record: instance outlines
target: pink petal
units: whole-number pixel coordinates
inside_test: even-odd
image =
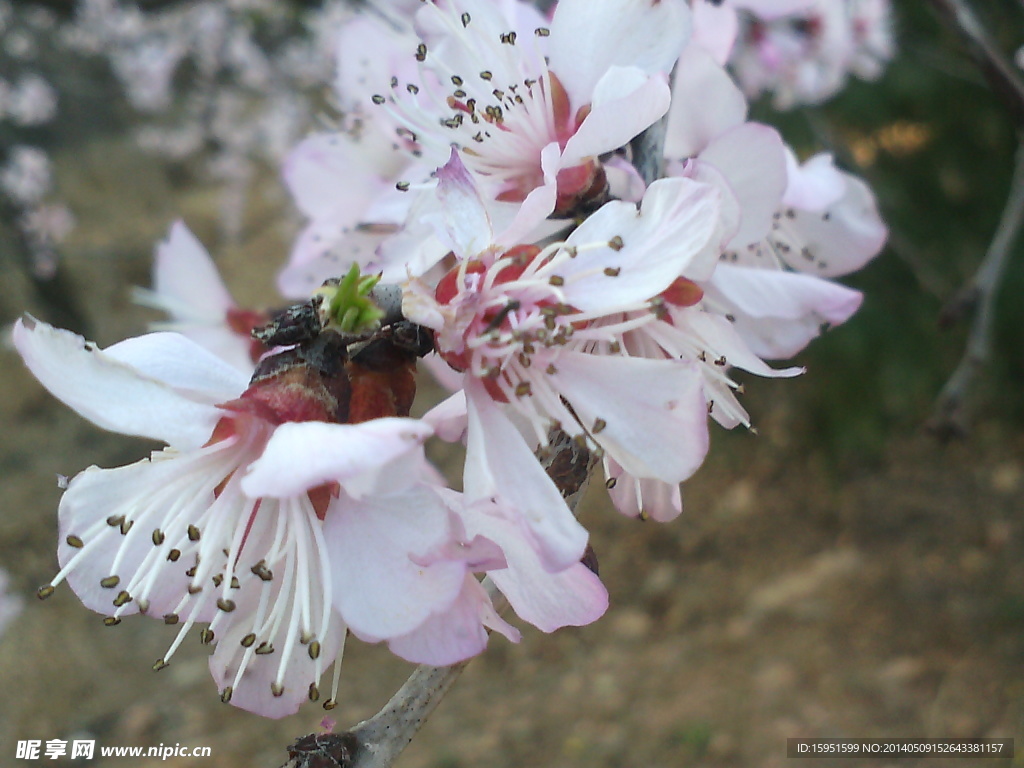
[[[555,362],[556,371],[549,379],[569,402],[582,423],[612,458],[633,475],[678,483],[690,477],[701,464],[708,448],[707,413],[699,374],[695,365],[679,361],[593,355],[576,352],[563,352]],[[599,431],[592,427],[600,422],[605,424]]]
[[[374,496],[356,502],[344,495],[328,509],[323,530],[331,555],[334,603],[355,634],[372,641],[395,638],[412,632],[431,616],[448,610],[460,593],[466,571],[465,562],[439,561],[424,566],[423,561],[430,551],[442,547],[449,537],[449,511],[434,492],[424,487],[412,487],[401,493]]]
[[[426,413],[422,420],[433,428],[437,437],[447,442],[461,442],[465,437],[468,426],[467,401],[464,390],[459,390]],[[460,384],[463,377],[460,373]]]
[[[485,649],[487,642],[487,633],[484,627],[484,615],[490,620],[497,619],[506,633],[518,641],[519,633],[496,615],[483,588],[472,575],[467,574],[461,591],[457,599],[447,611],[433,615],[411,633],[390,640],[388,644],[391,651],[402,658],[412,662],[437,666],[447,666],[475,656]]]
[[[462,162],[458,150],[453,148],[448,162],[437,171],[438,184],[436,193],[443,210],[443,220],[448,237],[448,243],[461,258],[471,258],[484,251],[493,243],[493,229],[488,211],[475,180]]]
[[[582,310],[604,309],[646,301],[662,292],[681,274],[698,281],[710,275],[718,259],[722,236],[718,214],[720,194],[716,188],[684,178],[656,180],[647,190],[639,212],[633,204],[617,201],[608,203],[582,223],[567,240],[568,245],[607,243],[617,236],[622,239],[623,247],[588,250],[582,256],[562,262],[554,271],[565,280],[564,292],[568,303]]]
[[[493,499],[516,516],[530,533],[545,567],[556,572],[581,559],[586,546],[587,532],[574,518],[554,484],[544,471],[518,432],[484,390],[478,380],[467,381],[466,394],[469,418],[467,452],[464,481],[466,498],[470,501]]]
[[[230,685],[233,689],[231,704],[249,712],[265,717],[277,719],[296,713],[302,704],[308,700],[310,683],[316,679],[316,662],[309,657],[309,646],[295,642],[289,657],[281,696],[274,696],[270,685],[275,681],[285,643],[281,638],[272,642],[276,650],[274,654],[253,656],[237,685],[234,684],[239,662],[246,649],[240,642],[251,630],[251,624],[242,620],[237,620],[221,626],[216,648],[209,661],[209,668],[219,691]],[[330,627],[323,638],[317,638],[321,645],[320,658],[330,660],[338,656],[346,630],[337,614],[333,613],[330,620]],[[236,610],[241,617],[249,613],[241,603]]]
[[[609,69],[597,84],[590,112],[566,144],[562,156],[561,167],[571,167],[588,157],[601,155],[622,147],[659,119],[668,111],[671,95],[666,79],[661,73],[649,77],[637,67],[616,67]]]
[[[824,214],[797,210],[789,225],[803,243],[814,263],[815,274],[824,277],[836,277],[858,270],[877,255],[883,247],[889,233],[878,212],[875,198],[869,187],[857,177],[843,173],[847,186],[845,195]],[[801,256],[794,255],[790,265],[802,269]]]
[[[136,338],[102,351],[81,337],[27,317],[14,324],[13,340],[26,365],[51,393],[82,416],[103,429],[163,441],[180,448],[196,447],[206,442],[222,413],[213,404],[238,397],[247,384],[247,376],[178,334],[158,333]]]
[[[549,30],[550,70],[556,73],[570,96],[573,106],[577,108],[589,103],[598,82],[611,66],[638,67],[648,74],[659,72],[669,73],[690,35],[690,14],[686,0],[559,0]]]
[[[693,17],[693,33],[689,47],[699,46],[708,52],[718,64],[724,65],[729,58],[738,33],[738,19],[735,9],[727,3],[715,3],[698,0],[692,7]]]
[[[608,607],[608,593],[598,577],[585,566],[576,561],[556,572],[548,570],[539,557],[535,548],[515,523],[496,515],[481,511],[466,523],[475,531],[497,542],[504,552],[508,563],[508,569],[492,571],[488,574],[507,599],[519,617],[548,633],[565,626],[584,626],[601,617]]]
[[[180,477],[181,468],[172,460],[146,460],[114,469],[89,468],[72,479],[60,502],[58,561],[63,568],[73,558],[78,558],[66,580],[85,606],[108,616],[116,611],[113,601],[121,590],[127,589],[138,575],[141,579],[156,573],[147,596],[149,601],[148,614],[156,616],[177,612],[192,579],[184,574],[188,566],[168,561],[166,554],[172,545],[167,543],[166,550],[157,550],[152,539],[153,528],[160,528],[170,542],[186,538],[185,523],[165,525],[163,511],[158,509],[156,517],[130,527],[126,535],[103,522],[111,515],[129,513],[130,520],[145,510],[155,489],[164,487]],[[207,496],[178,500],[181,505],[190,504],[198,510],[214,501],[212,493]],[[121,616],[139,612],[139,604],[134,599],[121,609]],[[102,588],[99,581],[115,575],[121,579],[115,588]],[[86,545],[81,549],[69,546],[68,536],[78,536]],[[212,605],[197,617],[206,622],[212,618]],[[114,560],[120,551],[119,564],[114,568]],[[191,608],[187,606],[181,613],[187,614]]]
[[[252,463],[242,481],[242,490],[251,497],[291,497],[328,482],[341,482],[350,495],[360,495],[376,485],[376,476],[384,471],[388,475],[379,481],[393,485],[396,481],[403,487],[413,481],[390,464],[401,457],[418,460],[418,448],[432,433],[430,426],[419,420],[404,418],[381,418],[353,425],[316,422],[285,423],[276,428],[259,459]]]
[[[336,224],[350,227],[358,223],[370,202],[388,186],[382,176],[384,171],[371,148],[343,133],[322,133],[309,136],[298,144],[285,159],[283,166],[283,177],[300,210],[311,218],[318,219],[330,217]]]
[[[636,518],[643,514],[649,518],[658,522],[669,522],[682,514],[682,498],[679,484],[663,482],[651,479],[637,479],[628,474],[613,460],[608,460],[607,476],[616,480],[615,484],[609,491],[609,497],[618,511],[626,516]]]
[[[716,137],[699,156],[700,162],[713,164],[723,174],[739,204],[741,212],[740,228],[729,242],[729,247],[738,248],[760,241],[770,230],[774,214],[778,210],[787,182],[785,155],[781,138],[773,128],[755,123],[744,123]]]
[[[158,245],[154,266],[153,286],[162,306],[177,319],[215,324],[224,322],[227,311],[235,305],[212,260],[204,247],[183,222],[177,221],[172,225],[168,238]]]
[[[835,168],[831,154],[827,153],[819,153],[799,165],[791,149],[787,145],[785,152],[788,181],[783,203],[787,206],[807,211],[823,211],[841,198],[846,190],[846,183],[841,172]]]
[[[746,119],[747,105],[745,97],[726,72],[708,53],[698,46],[689,45],[681,56],[673,85],[665,152],[669,158],[685,158],[697,155],[718,135],[742,123]],[[702,0],[700,5],[709,5]]]

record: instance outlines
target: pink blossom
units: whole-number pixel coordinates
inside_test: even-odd
[[[155,329],[177,331],[247,374],[252,374],[255,361],[264,350],[250,335],[252,328],[267,322],[264,313],[240,309],[235,303],[223,282],[213,261],[204,247],[182,221],[172,224],[167,240],[158,245],[154,265],[152,290],[137,289],[134,296],[138,302],[162,311],[170,315],[171,321],[153,324]]]
[[[679,356],[635,350],[627,340],[640,329],[665,325],[666,307],[676,300],[688,304],[701,298],[684,287],[711,276],[722,245],[729,238],[718,212],[720,193],[711,186],[688,179],[666,179],[651,184],[640,207],[624,202],[607,203],[564,240],[542,249],[534,246],[500,247],[489,245],[489,223],[472,178],[455,155],[439,175],[447,213],[445,222],[460,262],[433,290],[421,283],[411,285],[405,301],[406,314],[437,330],[437,349],[452,367],[467,373],[466,397],[470,414],[485,408],[497,415],[485,434],[492,434],[498,419],[508,417],[487,402],[492,401],[524,421],[534,441],[545,444],[549,424],[556,423],[570,435],[584,437],[633,474],[675,484],[690,476],[701,462],[707,447],[704,381],[697,358],[699,348]],[[482,461],[495,476],[512,461],[507,458]],[[568,559],[571,546],[549,557]],[[469,426],[470,446],[474,445],[472,419]],[[489,442],[480,451],[494,452]],[[691,279],[680,285],[682,274]]]

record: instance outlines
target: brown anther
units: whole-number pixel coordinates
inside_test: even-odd
[[[522,381],[517,384],[515,390],[515,395],[519,397],[531,396],[532,392],[531,382],[527,381]]]
[[[101,587],[109,589],[117,586],[120,582],[119,576],[113,575],[103,579],[99,582]]]
[[[162,531],[158,529],[154,529],[152,533],[152,540],[154,545],[157,546],[161,545],[165,540],[165,535]]]
[[[308,691],[308,699],[315,702],[319,699],[320,693],[316,683],[310,683]]]
[[[397,190],[404,192],[409,190],[411,185],[409,181],[400,181],[395,184]]]
[[[552,275],[549,279],[549,284],[556,287],[563,286],[565,281],[563,276],[556,275]]]
[[[54,593],[55,589],[54,585],[46,585],[37,589],[37,597],[42,600],[44,600],[48,598]]]
[[[468,27],[471,20],[471,16],[468,12],[464,12],[461,16],[461,21],[464,27]]]
[[[375,105],[383,105],[386,101],[384,96],[379,94],[374,94],[371,99]]]
[[[167,556],[167,560],[172,562],[176,562],[179,558],[181,554],[180,550],[176,549],[171,549]]]
[[[597,434],[604,430],[607,426],[607,422],[600,418],[595,419],[595,420],[591,430],[593,434]]]
[[[202,592],[203,588],[202,586],[193,584],[189,584],[187,587],[187,591],[190,595],[194,595]]]
[[[217,607],[221,610],[225,612],[230,612],[234,610],[236,606],[235,602],[230,600],[226,600],[222,598],[218,598],[216,602]]]
[[[427,48],[424,43],[420,43],[417,47],[415,57],[417,61],[421,62],[425,61],[427,53]]]
[[[187,533],[189,540],[194,542],[200,540],[201,533],[199,529],[194,525],[190,524],[187,528]]]
[[[539,37],[548,37],[550,34],[550,29],[542,27],[535,29],[535,35]]]
[[[223,703],[229,703],[231,700],[233,692],[233,688],[231,686],[227,686],[221,693],[220,698]]]
[[[214,632],[207,628],[203,628],[200,632],[199,637],[201,643],[205,645],[209,644],[213,641],[214,637]]]
[[[174,625],[179,622],[179,618],[178,614],[172,613],[168,613],[163,616],[163,620],[165,624],[170,625]]]
[[[320,656],[321,648],[321,644],[317,641],[313,641],[309,644],[308,651],[309,656],[312,660],[316,660]]]
[[[73,535],[67,535],[66,540],[67,544],[72,547],[77,549],[81,549],[84,545],[82,539],[77,536]]]
[[[112,616],[108,616],[103,619],[104,625],[109,627],[117,625],[121,623],[121,619],[118,617]]]
[[[250,633],[241,638],[240,644],[242,647],[247,648],[251,646],[255,643],[256,637],[255,633]]]
[[[270,687],[273,696],[278,697],[282,696],[284,692],[284,686],[280,684],[276,682],[272,682]]]
[[[273,653],[274,649],[272,645],[266,642],[261,642],[259,646],[256,647],[255,653],[258,655],[268,655]]]
[[[511,32],[501,34],[500,39],[501,43],[505,44],[514,45],[517,35],[515,31],[509,31]]]
[[[235,589],[240,589],[240,582],[236,576],[232,576],[230,584],[230,588]]]
[[[606,276],[613,277],[617,277],[621,272],[621,267],[608,267],[603,270],[603,272]]]
[[[125,520],[120,524],[119,528],[122,535],[126,535],[130,531],[134,524],[134,520]]]
[[[606,489],[611,490],[616,486],[617,482],[617,477],[610,477],[605,481],[605,485]]]
[[[480,78],[486,81],[490,81],[493,77],[493,73],[487,70],[484,70],[479,73]]]
[[[152,670],[155,672],[159,671],[168,666],[168,662],[164,659],[160,657],[152,666]]]
[[[272,571],[266,567],[265,561],[261,560],[253,566],[250,571],[264,581],[271,581],[273,577]]]
[[[337,701],[333,699],[329,699],[323,703],[323,709],[329,711],[335,709],[337,706]]]
[[[613,250],[618,251],[622,250],[624,246],[624,242],[621,236],[616,235],[608,241],[608,247]]]
[[[114,527],[118,527],[124,522],[125,518],[123,515],[117,516],[112,515],[105,519],[108,526]]]
[[[112,602],[115,607],[121,607],[132,601],[132,596],[125,590],[121,590]]]

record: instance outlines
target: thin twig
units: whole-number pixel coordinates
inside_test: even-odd
[[[1017,128],[1024,128],[1024,82],[1012,63],[993,42],[985,28],[964,0],[931,0],[943,20],[965,41],[971,54],[997,96],[1008,110]]]
[[[966,405],[967,395],[976,376],[989,358],[996,297],[1012,248],[1024,219],[1024,143],[1018,146],[1014,172],[1007,201],[997,229],[983,261],[972,279],[953,299],[943,312],[946,317],[973,309],[975,313],[964,353],[958,366],[940,393],[929,427],[942,437],[963,436],[967,430],[968,417]]]
[[[448,667],[419,666],[385,706],[373,717],[356,725],[347,735],[352,750],[350,762],[342,768],[389,768],[413,738],[468,664],[470,660]],[[560,430],[552,439],[550,448],[542,452],[541,461],[575,515],[595,461],[591,452]],[[506,606],[503,600],[486,578],[484,582],[497,609],[500,613]]]

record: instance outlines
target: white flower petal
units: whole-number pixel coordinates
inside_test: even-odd
[[[242,491],[253,497],[284,497],[295,496],[324,483],[341,482],[351,494],[359,495],[357,484],[374,483],[372,479],[359,476],[373,476],[386,471],[393,478],[384,482],[408,484],[390,463],[407,454],[411,455],[432,433],[430,426],[418,420],[398,417],[376,419],[355,425],[314,422],[285,423],[276,428],[259,459],[252,463],[242,482]]]
[[[530,450],[517,430],[494,403],[478,381],[467,381],[466,393],[469,421],[464,484],[466,498],[470,501],[496,498],[500,504],[512,510],[534,538],[536,547],[546,568],[556,572],[580,560],[586,547],[587,532],[572,515],[561,495]]]
[[[588,103],[598,81],[611,66],[636,66],[648,73],[669,72],[690,35],[690,12],[686,0],[561,0],[556,7],[552,22],[549,43],[551,70],[557,74],[577,108]]]
[[[466,523],[473,532],[490,538],[500,545],[508,562],[508,568],[489,572],[489,576],[505,596],[519,617],[545,632],[551,632],[565,626],[584,626],[600,618],[608,607],[608,593],[596,574],[577,561],[556,572],[551,572],[544,566],[531,542],[523,537],[521,529],[512,522],[500,516],[481,510]]]
[[[371,641],[394,638],[410,633],[433,615],[448,610],[460,593],[466,569],[464,561],[438,560],[424,565],[423,558],[433,550],[441,549],[450,536],[449,511],[433,491],[421,486],[408,489],[401,493],[385,494],[356,501],[344,495],[327,510],[323,531],[330,549],[335,605],[354,633]]]
[[[568,303],[582,310],[606,309],[646,301],[662,292],[681,274],[695,280],[707,279],[717,263],[721,237],[718,213],[720,194],[716,188],[684,178],[656,180],[647,190],[639,212],[633,204],[617,201],[608,203],[582,223],[567,240],[568,246],[607,243],[617,236],[622,240],[622,248],[605,247],[586,251],[574,259],[562,261],[553,271],[565,281],[564,292]]]
[[[616,462],[635,476],[677,483],[689,478],[701,464],[708,448],[707,410],[696,365],[679,361],[593,355],[575,352],[562,352],[549,379],[569,402],[583,425]]]
[[[224,322],[227,311],[235,306],[233,301],[206,249],[182,221],[177,221],[172,226],[167,239],[158,245],[153,271],[153,289],[161,306],[178,320],[216,324]]]
[[[430,617],[411,633],[391,639],[388,644],[393,653],[411,662],[436,666],[448,666],[472,657],[483,651],[487,643],[487,633],[482,618],[495,616],[490,600],[481,586],[471,574],[466,574],[462,590],[456,600],[448,610]],[[518,632],[498,618],[508,629],[518,640]]]
[[[744,122],[747,112],[746,99],[725,70],[706,52],[698,46],[689,45],[681,56],[672,89],[672,98],[666,136],[665,155],[671,158],[684,158],[694,156],[704,149],[713,138],[725,131]],[[702,1],[699,5],[710,5]]]
[[[605,154],[623,146],[659,119],[668,111],[671,95],[665,76],[659,73],[649,77],[637,67],[612,67],[598,83],[590,112],[566,144],[562,156],[562,167],[571,167],[585,158]]]
[[[493,229],[488,211],[475,181],[463,163],[457,150],[453,148],[449,161],[437,171],[438,183],[436,194],[442,206],[444,224],[449,244],[461,258],[471,258],[482,252],[493,243]]]
[[[52,394],[85,418],[102,428],[119,433],[157,439],[182,448],[200,446],[207,440],[222,412],[213,405],[237,397],[247,385],[246,376],[192,342],[176,334],[149,334],[102,351],[81,337],[28,317],[16,323],[13,332],[14,343],[29,369]]]
[[[869,187],[861,179],[844,173],[847,185],[845,195],[824,214],[796,210],[794,219],[787,223],[811,256],[815,273],[822,277],[836,277],[858,270],[878,254],[885,244],[888,231],[878,212],[875,198]],[[805,268],[801,261],[800,249],[788,260],[794,268]]]
[[[793,272],[757,269],[721,264],[705,289],[709,298],[734,307],[735,327],[754,353],[763,358],[782,359],[793,356],[820,334],[822,324],[838,325],[846,321],[861,304],[862,296],[859,292],[817,277]]]
[[[713,164],[723,174],[739,204],[741,212],[740,228],[729,242],[729,247],[738,248],[760,241],[769,232],[773,216],[778,209],[787,183],[785,156],[781,138],[773,128],[755,123],[744,123],[716,137],[699,156],[700,162]]]

